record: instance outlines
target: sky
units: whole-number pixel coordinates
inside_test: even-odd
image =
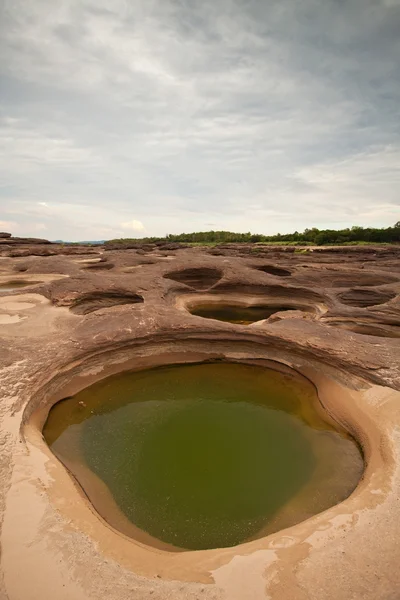
[[[380,227],[392,225],[400,219],[400,0],[56,0],[0,0],[0,229],[18,235],[75,241],[148,236],[215,229],[268,234],[302,231],[307,227],[340,228],[355,225]]]

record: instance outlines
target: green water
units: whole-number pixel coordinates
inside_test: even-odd
[[[210,304],[210,305],[205,304],[203,305],[198,305],[192,309],[190,309],[191,314],[205,318],[245,325],[268,318],[273,314],[279,311],[294,310],[294,306],[274,306],[270,305],[266,306],[256,306],[242,307],[234,305],[222,305],[224,306]]]
[[[128,535],[136,537],[132,524],[155,539],[185,550],[231,546],[293,524],[345,498],[354,488],[362,472],[362,459],[356,444],[343,432],[336,431],[316,411],[317,400],[313,386],[308,382],[262,367],[228,363],[171,366],[138,372],[129,372],[108,378],[57,404],[52,408],[44,428],[44,436],[51,449],[76,477],[96,508],[105,519]]]

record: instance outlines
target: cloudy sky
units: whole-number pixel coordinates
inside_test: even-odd
[[[56,0],[0,0],[0,229],[23,235],[72,240],[136,237],[199,230],[222,229],[263,233],[286,232],[307,227],[388,226],[400,219],[400,0]]]

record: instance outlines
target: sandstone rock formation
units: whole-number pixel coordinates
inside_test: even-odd
[[[0,598],[15,600],[57,599],[64,600],[124,599],[225,600],[331,600],[396,600],[399,591],[400,483],[400,268],[400,246],[309,248],[225,244],[217,248],[149,245],[142,247],[67,246],[39,240],[31,242],[0,234],[0,358],[2,451],[0,455],[2,572]],[[121,368],[137,368],[170,361],[221,360],[228,357],[232,360],[277,361],[296,369],[314,381],[326,410],[358,439],[365,454],[366,470],[358,488],[345,502],[290,529],[239,547],[193,553],[168,553],[142,548],[105,525],[92,509],[61,464],[46,449],[36,415],[75,390]],[[274,315],[248,326],[193,316],[188,309],[198,303],[274,306]]]

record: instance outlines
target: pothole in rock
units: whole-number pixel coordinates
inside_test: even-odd
[[[315,292],[298,288],[278,286],[259,286],[227,284],[215,287],[212,292],[203,294],[190,294],[182,295],[177,301],[177,306],[185,309],[193,315],[204,318],[218,320],[243,325],[248,325],[255,322],[268,319],[276,313],[299,311],[313,315],[322,314],[326,309],[323,297]]]
[[[396,293],[388,290],[376,290],[358,289],[354,288],[338,295],[338,299],[344,304],[356,307],[368,307],[383,304],[396,297]]]
[[[109,262],[105,259],[104,260],[100,260],[92,263],[90,264],[86,264],[86,266],[82,267],[81,270],[110,270],[114,268],[114,264]]]
[[[85,264],[83,265],[89,264],[93,264],[97,263],[102,262],[102,258],[101,257],[97,257],[95,258],[87,258],[75,260],[73,262],[80,264]]]
[[[152,265],[156,265],[158,261],[150,260],[145,260],[141,261],[136,264],[125,267],[121,271],[125,273],[130,273],[134,272],[138,269]]]
[[[26,287],[35,285],[41,282],[37,281],[17,280],[11,280],[7,282],[5,282],[0,284],[0,293],[5,293],[10,292]]]
[[[79,297],[69,309],[74,313],[84,315],[102,309],[127,304],[143,303],[145,299],[140,295],[135,293],[116,291],[99,292],[86,293]]]
[[[188,310],[193,315],[209,319],[213,319],[236,324],[247,325],[258,321],[267,319],[273,314],[285,311],[293,311],[297,308],[292,305],[268,304],[257,304],[249,306],[244,304],[242,305],[225,303],[227,304],[200,303],[190,307]],[[298,307],[297,310],[308,311],[309,307]]]
[[[341,329],[353,332],[359,334],[377,337],[394,338],[400,338],[400,328],[398,325],[370,324],[345,321],[330,321],[325,324],[331,326],[338,327]]]
[[[181,366],[173,365],[115,375],[105,379],[54,405],[49,414],[43,430],[44,438],[53,452],[77,480],[98,512],[110,525],[140,542],[166,550],[197,550],[232,546],[267,535],[293,525],[342,501],[353,492],[362,474],[363,460],[357,444],[347,433],[334,424],[322,409],[314,385],[300,376],[263,367],[237,363],[206,363]]]
[[[354,275],[346,274],[336,278],[331,276],[331,287],[347,287],[356,285],[361,287],[364,286],[379,286],[396,282],[399,279],[386,275],[381,276],[372,274],[365,274],[355,273]]]
[[[202,268],[195,268],[179,270],[165,274],[164,278],[170,279],[186,285],[198,290],[205,290],[216,284],[222,278],[222,273],[220,270],[212,268],[200,267]]]
[[[297,282],[318,287],[337,288],[374,287],[397,282],[399,278],[384,274],[366,273],[362,271],[342,271],[331,269],[309,268],[311,266],[305,265],[301,265],[299,270],[295,276]]]
[[[287,277],[291,275],[291,271],[288,270],[283,268],[272,265],[266,264],[268,265],[257,265],[253,266],[253,268],[259,271],[276,276],[283,277]]]

